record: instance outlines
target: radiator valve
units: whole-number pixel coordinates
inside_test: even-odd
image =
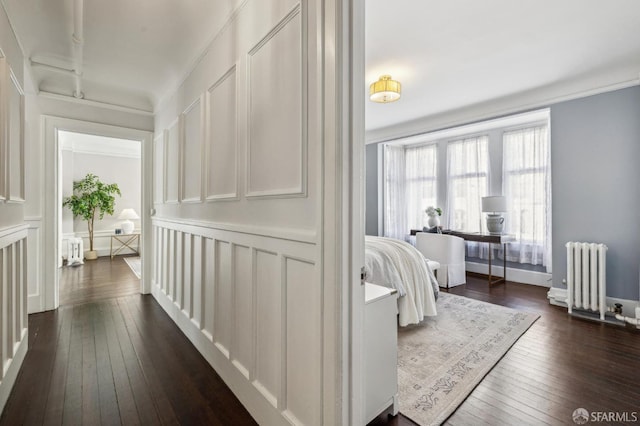
[[[620,303],[615,303],[614,306],[615,306],[614,311],[615,314],[617,314],[621,315],[622,313],[622,309],[623,305]]]

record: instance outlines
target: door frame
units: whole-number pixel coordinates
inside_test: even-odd
[[[46,214],[45,219],[44,246],[44,277],[39,295],[44,298],[41,305],[46,310],[58,309],[59,303],[59,292],[58,261],[61,255],[59,247],[61,210],[57,204],[60,197],[61,190],[58,177],[61,165],[61,148],[58,138],[58,131],[64,131],[140,141],[141,147],[141,221],[142,237],[140,243],[142,270],[142,277],[139,291],[143,294],[151,293],[151,263],[152,257],[149,252],[151,247],[151,220],[150,215],[152,207],[152,133],[140,130],[52,116],[43,115],[41,121],[45,146],[45,163],[44,202]]]

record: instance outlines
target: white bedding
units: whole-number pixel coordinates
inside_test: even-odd
[[[400,326],[419,323],[426,316],[436,316],[436,298],[438,287],[434,274],[430,269],[421,253],[414,247],[403,241],[389,238],[366,236],[365,241],[365,267],[368,282],[397,289],[400,295],[398,299],[399,322]]]

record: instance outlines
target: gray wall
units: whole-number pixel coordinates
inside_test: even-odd
[[[557,104],[551,107],[551,139],[553,206],[553,260],[554,264],[553,287],[562,287],[562,280],[566,275],[566,251],[564,244],[568,241],[602,242],[608,246],[607,261],[607,274],[608,296],[634,300],[639,300],[640,228],[640,86]]]
[[[607,269],[608,297],[639,300],[640,235],[640,86],[551,105],[551,120],[553,261],[553,287],[563,287],[562,281],[566,276],[566,241],[602,242],[608,245]],[[366,146],[366,230],[369,235],[377,235],[378,178],[377,173],[377,143]],[[492,191],[498,179],[495,173],[492,177]]]

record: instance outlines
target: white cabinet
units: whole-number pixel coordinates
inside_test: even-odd
[[[365,368],[364,372],[365,396],[365,409],[366,421],[369,422],[393,404],[393,414],[397,415],[397,394],[398,390],[397,375],[397,290],[391,289],[366,282],[365,287],[364,331],[364,356]]]

